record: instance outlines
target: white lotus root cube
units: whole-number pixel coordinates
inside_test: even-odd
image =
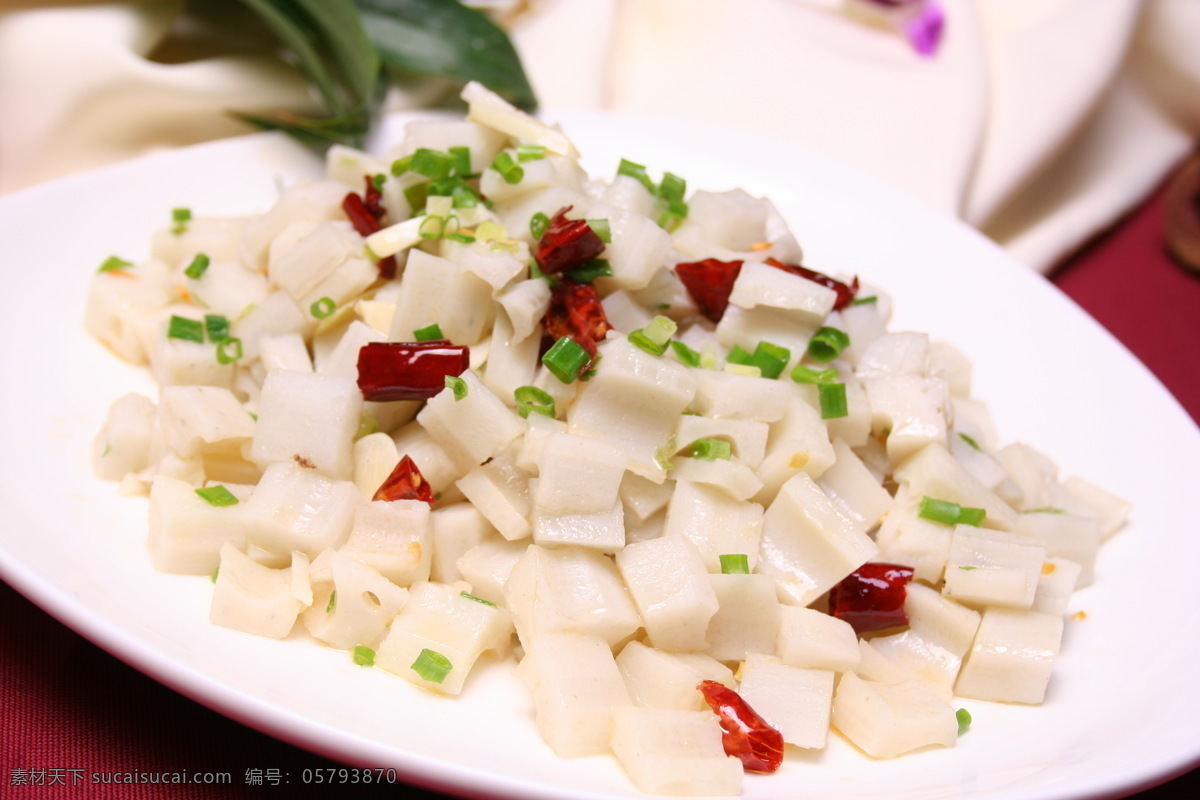
[[[315,327],[315,320],[306,310],[302,311],[293,299],[285,292],[281,290],[273,293],[231,324],[231,335],[241,339],[243,350],[243,360],[247,362],[260,355],[260,342],[264,337],[285,335],[294,333],[306,338]]]
[[[751,468],[757,468],[765,454],[770,426],[766,423],[754,420],[724,419],[689,414],[679,416],[674,438],[682,449],[698,439],[713,438],[727,440],[731,445],[731,457],[741,463]]]
[[[816,408],[796,396],[788,399],[783,419],[772,425],[764,457],[758,468],[758,474],[764,485],[754,500],[764,504],[770,503],[787,480],[802,471],[817,480],[837,459],[825,424]]]
[[[272,569],[254,561],[230,543],[225,543],[220,549],[220,564],[214,588],[210,610],[210,621],[216,625],[270,638],[281,639],[289,634],[303,605],[292,591],[290,569]]]
[[[782,662],[790,666],[839,672],[851,671],[858,666],[861,657],[857,636],[852,626],[845,621],[811,608],[787,605],[780,607],[781,615],[777,651]]]
[[[695,710],[710,710],[698,687],[703,680],[713,680],[732,688],[737,688],[732,670],[706,653],[668,653],[633,639],[624,647],[615,659],[633,703],[638,706]]]
[[[796,605],[808,605],[856,569],[876,555],[878,549],[874,542],[840,514],[826,495],[807,474],[800,473],[787,481],[764,514],[760,551],[759,570],[775,579],[781,591]]]
[[[611,240],[605,247],[604,256],[610,263],[613,273],[610,283],[622,289],[635,290],[646,287],[660,268],[671,249],[671,236],[648,217],[609,207],[602,212],[609,221]],[[594,208],[588,215],[596,218],[601,212]]]
[[[1131,504],[1126,500],[1077,476],[1070,476],[1061,484],[1067,499],[1068,511],[1087,517],[1087,511],[1091,511],[1093,515],[1097,517],[1102,540],[1107,540],[1126,522],[1131,510]]]
[[[353,481],[367,501],[372,500],[375,494],[395,469],[399,460],[395,443],[387,433],[375,432],[359,438],[354,442],[352,450],[353,462]]]
[[[476,507],[466,502],[459,502],[440,506],[431,513],[433,536],[433,551],[430,575],[431,580],[440,583],[450,583],[462,578],[456,563],[468,551],[496,536],[496,531]]]
[[[674,361],[654,356],[639,349],[623,338],[609,340],[600,346],[601,357],[594,376],[586,383],[568,413],[568,432],[605,442],[625,453],[627,469],[657,482],[665,478],[665,471],[656,458],[656,453],[672,436],[679,415],[686,409],[694,394],[694,371]]]
[[[128,393],[115,401],[109,408],[104,424],[93,442],[92,465],[94,474],[103,479],[117,481],[132,473],[140,471],[147,467],[156,414],[156,406],[148,397],[135,393]]]
[[[648,794],[682,796],[735,796],[740,793],[744,771],[740,760],[724,753],[721,730],[716,717],[711,712],[653,708],[621,707],[613,711],[611,748],[624,770],[639,790]]]
[[[458,376],[466,383],[467,394],[459,401],[451,390],[443,390],[429,400],[417,416],[417,421],[452,460],[456,468],[463,474],[492,457],[497,455],[525,430],[527,424],[493,393],[471,369]]]
[[[481,341],[489,316],[493,287],[456,263],[420,250],[412,250],[408,256],[393,318],[390,340],[402,342],[413,341],[415,331],[436,322],[446,337],[456,344],[474,345]]]
[[[359,428],[363,398],[353,378],[283,370],[269,372],[263,384],[258,418],[250,451],[251,457],[261,464],[293,460],[335,479],[349,479],[352,475],[354,438]]]
[[[456,565],[461,576],[471,587],[471,593],[478,597],[500,605],[506,605],[505,587],[512,570],[524,554],[528,546],[528,542],[511,542],[493,538],[484,541],[468,550],[457,559]]]
[[[958,600],[981,605],[998,605],[1027,609],[1032,605],[1042,567],[1047,555],[1046,550],[1036,539],[1019,534],[988,530],[967,525],[957,525],[954,529],[944,580],[943,594]]]
[[[654,647],[669,651],[702,651],[707,647],[706,632],[710,619],[717,612],[718,603],[704,560],[688,539],[678,536],[666,536],[629,545],[616,555],[616,564],[641,615],[648,637]]]
[[[313,576],[313,604],[301,614],[302,622],[314,637],[334,647],[348,650],[357,645],[372,645],[407,600],[408,592],[392,583],[369,566],[336,551],[326,551],[311,563],[310,572]]]
[[[356,508],[363,502],[357,488],[348,481],[332,480],[292,462],[276,462],[267,467],[260,482],[245,505],[243,515],[248,542],[270,552],[281,554],[298,550],[314,557],[327,548],[335,548],[342,544],[349,532]]]
[[[351,228],[330,222],[315,223],[307,220],[293,223],[281,231],[271,243],[267,274],[273,284],[282,288],[295,300],[303,305],[302,300],[327,279],[353,254],[361,254],[361,239]]]
[[[893,475],[898,483],[906,484],[911,495],[918,498],[925,496],[956,503],[964,507],[983,508],[986,513],[984,527],[1008,531],[1015,529],[1018,514],[999,497],[988,489],[951,455],[944,445],[934,443],[924,447],[895,468]]]
[[[684,537],[691,541],[700,553],[709,572],[721,572],[720,555],[746,554],[749,568],[753,570],[758,562],[763,521],[763,509],[759,504],[737,500],[721,489],[680,479],[668,505],[663,535]]]
[[[528,519],[532,511],[529,474],[514,464],[512,459],[502,454],[468,472],[456,484],[470,502],[475,505],[488,520],[506,539],[513,541],[529,537],[532,530]]]
[[[892,463],[898,463],[930,442],[947,446],[949,392],[946,383],[938,378],[927,378],[915,375],[885,375],[867,378],[862,381],[871,410],[873,431],[877,434],[886,434],[888,455]]]
[[[1043,701],[1054,663],[1059,653],[1063,629],[1062,616],[993,606],[985,611],[973,644],[955,687],[956,695],[992,701],[1038,704]]]
[[[791,312],[798,324],[820,326],[831,311],[836,300],[836,293],[831,289],[820,284],[763,263],[747,262],[742,267],[734,284],[729,300],[731,304],[743,309],[752,309],[758,306],[766,306]]]
[[[1077,563],[1065,559],[1049,558],[1042,566],[1034,601],[1030,610],[1046,614],[1061,615],[1066,611],[1077,585],[1082,569]]]
[[[571,758],[609,753],[613,713],[616,708],[629,705],[628,695],[608,644],[602,638],[573,632],[540,633],[525,643],[527,653],[518,666],[518,674],[529,689],[534,702],[537,727],[542,738],[559,757]]]
[[[856,375],[861,379],[885,376],[905,375],[923,377],[928,376],[931,360],[931,345],[927,334],[916,332],[890,332],[878,337],[862,350],[855,369]]]
[[[749,654],[741,667],[739,692],[744,700],[773,727],[780,731],[786,744],[808,749],[821,749],[827,744],[834,687],[834,672],[830,670],[801,668],[785,665],[776,658],[759,654]]]
[[[833,444],[836,457],[834,464],[821,475],[818,482],[820,487],[843,514],[857,523],[858,529],[865,533],[875,527],[894,505],[893,498],[852,449],[838,438]]]
[[[445,585],[425,582],[416,584],[410,590],[408,600],[394,619],[376,654],[376,665],[417,685],[451,695],[459,694],[469,673],[479,657],[486,651],[506,653],[512,632],[511,616],[507,610],[463,595],[460,590]],[[426,680],[411,667],[427,648],[450,660],[451,667],[441,682]]]
[[[396,500],[392,501],[369,501],[356,509],[349,535],[340,552],[370,567],[397,586],[408,586],[419,581],[429,580],[432,554],[432,524],[429,504],[419,500]]]
[[[592,550],[570,546],[551,549],[531,545],[518,563],[513,567],[505,587],[506,605],[513,613],[517,633],[523,643],[539,633],[573,631],[598,636],[613,646],[638,630],[642,622],[612,560]]]
[[[1017,533],[1029,537],[1044,547],[1046,558],[1065,558],[1077,563],[1081,569],[1076,589],[1090,585],[1094,578],[1094,568],[1101,541],[1100,523],[1097,518],[1089,516],[1079,516],[1069,513],[1049,513],[1027,512],[1020,516],[1016,529]]]
[[[692,370],[695,385],[695,399],[692,408],[707,417],[774,422],[783,418],[794,393],[793,389],[781,381],[770,381],[755,377],[711,370]]]
[[[871,639],[872,646],[884,656],[895,659],[935,685],[952,690],[963,660],[973,641],[980,622],[980,613],[958,604],[930,587],[911,581],[906,587],[904,609],[909,621],[908,629],[900,633]]]
[[[538,545],[575,544],[611,553],[620,550],[625,544],[623,513],[618,494],[627,459],[625,453],[607,442],[566,433],[553,433],[542,442],[537,462],[539,476],[534,494],[533,538]]]
[[[928,745],[955,746],[958,734],[958,724],[955,710],[937,688],[919,678],[893,683],[882,683],[866,680],[853,673],[846,673],[839,682],[833,699],[832,725],[868,755],[877,758],[891,758]]]
[[[880,550],[876,560],[888,563],[897,563],[914,567],[914,578],[934,583],[941,581],[949,554],[954,527],[943,523],[923,518],[918,515],[918,504],[906,500],[907,491],[897,492],[897,507],[892,510],[883,521],[875,537]]]
[[[208,453],[223,452],[239,453],[242,447],[255,433],[255,422],[230,390],[214,386],[167,386],[160,393],[159,419],[167,444],[177,455],[186,458]]]
[[[133,364],[144,364],[149,359],[141,331],[144,324],[173,299],[169,292],[165,265],[159,262],[149,262],[133,269],[108,271],[95,274],[89,285],[84,320],[84,328],[121,358]]]
[[[229,388],[232,384],[235,367],[234,363],[222,364],[217,359],[217,345],[210,342],[199,342],[166,336],[169,315],[163,317],[158,326],[159,336],[155,339],[150,352],[150,360],[154,378],[160,387],[180,385],[205,385]],[[193,306],[178,316],[193,318],[197,316]]]
[[[753,573],[749,574],[709,574],[718,602],[718,609],[710,621],[707,634],[709,644],[707,652],[719,661],[734,661],[744,659],[748,653],[774,654],[779,634],[781,608],[773,580],[765,575]]]
[[[163,475],[156,475],[151,483],[149,503],[149,534],[148,545],[152,563],[158,571],[181,574],[211,574],[218,565],[222,546],[228,542],[240,549],[245,544],[245,532],[242,503],[216,507],[196,493],[196,487],[190,483]],[[233,487],[230,491],[243,499],[250,493],[246,487]]]

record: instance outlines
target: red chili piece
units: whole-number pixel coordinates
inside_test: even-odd
[[[856,275],[849,285],[817,271],[799,265],[785,264],[773,258],[767,258],[765,262],[769,265],[814,282],[831,289],[837,294],[832,310],[837,311],[846,307],[854,300],[859,288],[859,283]]]
[[[357,362],[358,374],[357,382],[365,400],[372,401],[414,400],[429,399],[444,389],[446,375],[458,376],[469,367],[469,347],[450,344],[448,340],[433,340],[424,342],[400,343],[370,343],[361,348]]]
[[[675,268],[675,272],[697,305],[701,313],[713,322],[719,322],[728,306],[730,295],[743,263],[742,261],[725,262],[712,258],[701,261],[677,264]]]
[[[914,574],[913,569],[907,566],[884,563],[866,563],[831,589],[829,595],[829,610],[831,615],[847,622],[859,633],[908,624],[908,619],[904,609],[906,586]]]
[[[374,494],[372,500],[377,501],[420,500],[432,505],[435,499],[431,486],[424,478],[416,464],[410,456],[405,455],[387,478]]]
[[[740,695],[717,681],[705,680],[697,687],[710,707],[718,716],[720,725],[723,730],[722,741],[725,752],[740,759],[747,771],[769,773],[776,772],[782,763],[784,755],[784,741],[781,733],[770,725],[746,703]]]
[[[572,338],[592,356],[596,355],[598,342],[603,341],[610,327],[596,290],[591,284],[582,284],[563,277],[557,281],[552,290],[550,305],[542,321],[544,330],[543,343],[547,348],[564,335]]]
[[[343,211],[355,229],[361,236],[366,237],[378,231],[383,227],[382,222],[386,212],[381,202],[381,193],[370,176],[365,176],[366,186],[363,197],[351,191],[344,198],[342,204]],[[381,277],[389,280],[395,276],[397,268],[395,256],[388,256],[379,260],[378,266]]]
[[[565,215],[574,207],[569,206],[557,212],[537,244],[535,258],[542,271],[548,274],[552,274],[579,267],[599,256],[605,247],[605,243],[590,227],[585,220],[568,220]]]

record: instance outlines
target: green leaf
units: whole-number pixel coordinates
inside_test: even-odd
[[[368,102],[374,93],[381,68],[380,56],[375,49],[352,0],[294,0],[294,5],[305,11],[339,69],[344,82],[351,92],[356,105]]]
[[[513,46],[505,32],[484,15],[453,0],[354,0],[369,36],[376,46],[384,64],[390,68],[451,78],[463,82],[476,80],[515,104],[527,110],[536,109],[536,99]]]
[[[370,115],[364,107],[343,116],[320,118],[305,117],[284,111],[277,111],[258,114],[243,112],[231,112],[234,117],[267,130],[279,130],[292,136],[305,145],[322,150],[335,142],[357,147],[362,147],[370,122]]]
[[[296,58],[300,67],[319,92],[327,105],[341,111],[342,105],[335,78],[319,52],[315,33],[291,4],[269,0],[241,0],[255,12]]]

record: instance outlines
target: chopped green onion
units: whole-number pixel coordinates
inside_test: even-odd
[[[859,305],[872,304],[876,303],[879,298],[875,295],[874,295],[857,298],[851,301],[850,305],[855,306]]]
[[[831,361],[839,356],[842,351],[850,345],[850,338],[846,333],[838,329],[830,327],[822,327],[814,335],[808,345],[808,354],[815,360],[823,363]]]
[[[461,591],[460,596],[478,603],[496,608],[496,604],[482,598],[476,596],[465,591]]]
[[[215,584],[217,581],[219,574],[219,566],[211,573],[210,578],[211,582]]]
[[[658,196],[672,203],[678,202],[682,201],[686,193],[686,180],[670,172],[665,172],[657,192]]]
[[[519,415],[523,418],[527,418],[531,412],[554,418],[555,414],[555,401],[551,395],[539,388],[527,384],[514,390],[514,397],[516,401]]]
[[[958,726],[958,736],[961,736],[967,732],[971,726],[972,720],[971,714],[964,708],[959,708],[955,714]]]
[[[335,588],[331,593],[325,611],[328,614],[333,613],[337,605],[337,592]]]
[[[383,173],[377,173],[372,178],[372,184],[376,191],[381,191],[387,179],[387,175]]]
[[[692,442],[690,446],[691,456],[707,460],[727,460],[731,458],[731,443],[725,440],[714,438],[702,438]]]
[[[656,462],[660,468],[669,471],[675,467],[671,460],[677,451],[678,447],[673,437],[663,445],[656,449],[654,456]]]
[[[204,273],[210,265],[210,259],[208,255],[204,253],[197,253],[189,265],[184,271],[186,276],[192,279],[199,279]]]
[[[238,503],[238,498],[231,493],[226,486],[218,484],[213,486],[195,489],[195,493],[214,507],[232,506]]]
[[[958,435],[964,442],[977,451],[982,451],[981,447],[975,439],[967,434],[960,432]]]
[[[190,208],[181,208],[172,208],[172,219],[175,224],[172,228],[172,234],[179,235],[187,231],[187,223],[191,221],[192,215]]]
[[[422,210],[426,203],[428,183],[420,183],[405,188],[403,192],[406,201],[413,213],[415,214]]]
[[[451,390],[456,402],[460,401],[468,396],[468,385],[465,380],[460,377],[451,375],[445,375],[445,387]]]
[[[617,174],[635,178],[652,194],[656,194],[656,188],[653,182],[648,175],[645,166],[632,162],[622,158],[617,169]]]
[[[178,316],[172,314],[167,333],[168,338],[179,339],[202,343],[204,339],[204,324],[200,321]]]
[[[676,323],[668,317],[657,315],[644,328],[636,330],[630,333],[628,338],[630,342],[646,352],[659,356],[664,354],[667,346],[677,329]]]
[[[583,265],[561,273],[565,276],[578,283],[590,283],[599,277],[614,275],[610,262],[606,259],[595,258],[589,261]]]
[[[545,158],[546,154],[546,147],[542,145],[528,144],[521,144],[517,146],[517,158],[520,163],[524,163]]]
[[[672,340],[670,344],[676,355],[682,363],[692,367],[699,367],[701,362],[701,354],[679,340]]]
[[[1028,514],[1036,513],[1053,514],[1066,514],[1065,510],[1061,508],[1051,507],[1042,507],[1038,508],[1028,509],[1022,512]]]
[[[454,175],[461,177],[474,177],[471,168],[471,161],[470,148],[465,146],[453,146],[448,149],[449,154],[454,158]]]
[[[410,667],[423,679],[433,683],[442,683],[452,668],[452,664],[444,655],[429,649],[423,649]]]
[[[822,419],[836,419],[848,416],[848,408],[846,392],[846,385],[842,383],[823,383],[818,385],[819,401]]]
[[[127,261],[116,256],[112,255],[107,258],[100,266],[96,272],[105,272],[124,269],[133,266],[132,262]]]
[[[807,384],[829,384],[836,383],[838,378],[838,373],[836,369],[830,368],[823,370],[818,370],[798,363],[791,373],[791,378],[798,383]]]
[[[458,177],[451,177],[425,185],[425,197],[451,197],[451,207],[456,209],[476,207],[480,201],[480,197],[471,186]]]
[[[375,658],[376,654],[374,650],[364,645],[356,645],[352,652],[353,661],[356,665],[368,667],[374,666]]]
[[[392,175],[399,177],[408,171],[413,159],[413,155],[408,155],[393,161],[390,168]]]
[[[445,339],[445,337],[437,322],[424,327],[414,330],[413,334],[416,341],[421,342]]]
[[[541,239],[548,227],[551,221],[547,214],[541,212],[537,212],[531,217],[530,224],[530,231],[532,238],[536,241]]]
[[[313,302],[310,307],[310,312],[313,317],[319,319],[325,319],[332,315],[336,309],[336,303],[332,298],[325,296]]]
[[[750,353],[739,346],[735,345],[727,356],[727,361],[738,364],[758,367],[762,377],[774,379],[779,376],[790,358],[790,350],[781,346],[761,340],[756,347],[754,353]]]
[[[553,375],[564,383],[570,383],[575,380],[591,358],[584,348],[568,336],[561,336],[542,357],[541,361]]]
[[[446,235],[446,239],[465,244],[470,244],[475,242],[476,238],[467,234],[457,233]]]
[[[411,161],[408,166],[408,170],[424,176],[432,180],[441,180],[450,176],[456,164],[456,158],[449,153],[427,148],[420,148],[412,154]]]
[[[719,560],[722,574],[750,574],[747,554],[719,554]]]
[[[950,525],[965,524],[978,527],[983,523],[986,517],[985,509],[979,508],[962,507],[957,503],[923,496],[917,516]]]
[[[208,339],[213,342],[223,342],[229,338],[229,322],[227,318],[221,315],[205,315],[204,324]]]
[[[513,158],[511,154],[506,151],[502,151],[496,155],[491,167],[500,174],[505,182],[511,185],[519,183],[524,178],[524,169]]]
[[[357,440],[376,432],[379,430],[377,422],[371,414],[363,412],[360,417],[360,423],[354,439]]]
[[[605,243],[611,243],[611,229],[609,220],[605,218],[599,219],[587,219],[586,222],[589,228]]]
[[[235,337],[230,337],[218,342],[216,350],[216,359],[221,364],[227,364],[234,363],[243,357],[243,346],[241,340]]]
[[[640,349],[655,356],[660,356],[664,354],[666,350],[666,345],[660,345],[655,343],[645,334],[644,329],[639,329],[631,332],[628,336],[628,341],[636,346]]]

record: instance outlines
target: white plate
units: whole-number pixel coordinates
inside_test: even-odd
[[[686,176],[692,188],[744,188],[775,198],[806,250],[806,263],[824,271],[852,273],[892,291],[897,303],[896,329],[919,329],[959,345],[976,363],[976,395],[989,401],[1005,441],[1026,440],[1056,459],[1062,468],[1122,494],[1135,504],[1133,522],[1101,552],[1096,585],[1077,594],[1069,613],[1084,611],[1087,619],[1068,622],[1061,659],[1043,707],[1021,707],[962,700],[976,720],[957,748],[927,750],[890,762],[871,761],[835,735],[823,753],[793,753],[776,776],[747,776],[745,798],[1078,798],[1126,791],[1186,766],[1200,755],[1200,695],[1194,673],[1200,654],[1200,615],[1194,589],[1200,549],[1192,503],[1200,482],[1200,433],[1178,405],[1133,357],[1050,285],[968,229],[843,166],[791,146],[704,127],[601,116],[562,118],[594,174],[611,174],[621,156]],[[396,767],[410,781],[462,794],[556,800],[637,796],[615,762],[604,757],[561,762],[538,740],[529,704],[509,664],[494,664],[473,677],[459,700],[434,697],[382,672],[354,667],[348,655],[302,640],[272,642],[208,625],[209,580],[155,573],[144,549],[146,504],[89,475],[88,448],[110,401],[130,389],[152,392],[147,376],[120,364],[80,330],[83,300],[93,270],[111,253],[134,259],[146,256],[148,236],[179,205],[202,215],[228,215],[265,209],[279,185],[320,171],[316,160],[278,135],[259,135],[165,154],[0,199],[0,239],[6,302],[0,321],[5,398],[0,423],[0,575],[64,622],[162,682],[228,715],[282,739],[353,764]]]

